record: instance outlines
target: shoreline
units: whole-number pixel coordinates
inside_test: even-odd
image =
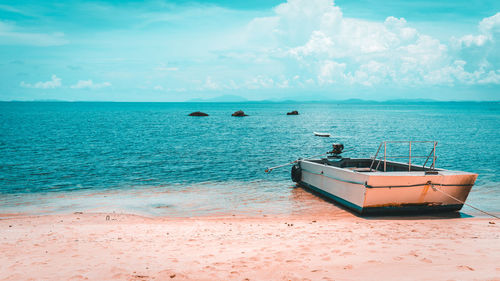
[[[21,216],[0,220],[0,249],[4,254],[0,259],[0,280],[255,280],[365,280],[373,278],[391,280],[500,280],[500,240],[499,221],[487,218],[400,217],[362,218],[343,211],[333,218],[326,213],[300,215],[216,216],[182,218],[174,217],[148,217],[130,214],[75,212],[71,214]]]

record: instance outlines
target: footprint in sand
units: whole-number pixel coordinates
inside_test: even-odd
[[[432,263],[433,262],[429,259],[425,258],[421,259],[420,261],[428,263]]]
[[[126,276],[122,273],[119,273],[115,274],[111,277],[116,280],[122,280],[127,278],[123,277]]]
[[[461,265],[456,267],[459,268],[457,269],[464,270],[475,271],[473,268],[465,265]]]
[[[349,270],[353,269],[353,266],[351,265],[347,265],[342,268],[345,270]]]
[[[88,280],[88,278],[81,275],[75,275],[69,278],[71,279],[68,280]]]

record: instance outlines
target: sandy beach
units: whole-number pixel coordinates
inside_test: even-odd
[[[124,214],[79,212],[65,215],[21,216],[0,220],[0,280],[7,280],[500,280],[500,222],[487,218],[361,218],[347,212],[334,216],[324,215],[247,217],[237,216],[178,218],[153,218]]]

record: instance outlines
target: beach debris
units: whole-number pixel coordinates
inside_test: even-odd
[[[243,110],[239,110],[235,112],[231,115],[234,117],[240,117],[249,116],[242,111]]]
[[[74,214],[83,214],[83,212],[74,212]]]
[[[489,224],[495,224],[495,222],[491,221],[490,220]]]
[[[171,276],[170,274],[170,278],[175,278],[176,276],[176,274],[172,274]]]
[[[287,115],[299,115],[298,111],[294,110],[295,111],[288,112]]]
[[[197,111],[195,112],[193,112],[188,115],[189,116],[197,116],[202,117],[209,116],[208,114],[203,112]]]
[[[172,206],[170,205],[159,205],[154,208],[160,209],[165,208],[169,208]]]
[[[110,216],[108,214],[105,219],[107,220],[105,221],[109,221],[110,220]]]

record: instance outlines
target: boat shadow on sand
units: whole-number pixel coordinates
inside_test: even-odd
[[[351,209],[350,209],[330,198],[320,193],[300,185],[294,185],[296,186],[291,186],[295,191],[300,190],[301,192],[305,192],[314,196],[320,200],[327,203],[332,204],[339,209],[340,209],[357,217],[368,220],[420,220],[443,219],[471,218],[475,216],[473,216],[462,212],[452,211],[445,211],[441,212],[431,211],[420,211],[417,213],[414,211],[403,211],[396,213],[385,214],[381,213],[369,214],[360,214]]]

